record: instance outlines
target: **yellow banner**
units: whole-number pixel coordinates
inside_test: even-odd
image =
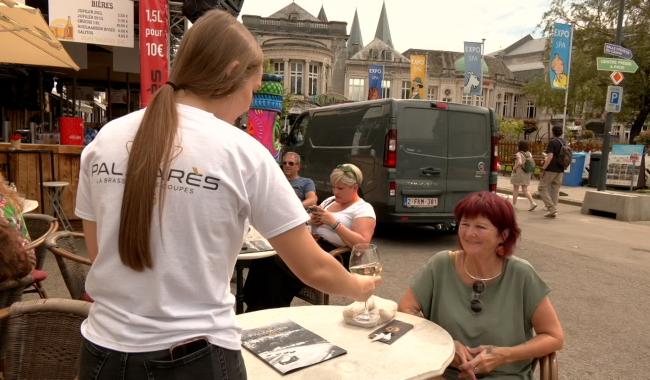
[[[426,55],[411,55],[410,58],[411,63],[410,67],[411,85],[411,90],[410,99],[426,99],[426,95],[425,91],[427,79],[426,70]]]

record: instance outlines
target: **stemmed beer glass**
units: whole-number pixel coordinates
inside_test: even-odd
[[[377,249],[375,244],[367,243],[360,243],[353,246],[350,259],[350,272],[360,275],[371,276],[379,275],[382,271],[382,267]],[[369,313],[366,300],[364,304],[364,311],[354,317],[354,320],[363,324],[375,324],[379,319],[379,313]]]

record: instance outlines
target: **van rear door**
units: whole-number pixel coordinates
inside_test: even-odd
[[[429,102],[397,102],[396,112],[397,142],[397,163],[395,171],[395,181],[397,186],[395,210],[398,213],[443,213],[454,207],[447,198],[448,152],[448,120],[447,111],[443,109],[432,108]]]
[[[491,165],[491,142],[490,115],[487,109],[481,108],[456,105],[450,105],[447,115],[449,128],[448,141],[448,151],[447,200],[452,206],[452,211],[456,204],[469,193],[484,190],[489,190],[489,184]]]

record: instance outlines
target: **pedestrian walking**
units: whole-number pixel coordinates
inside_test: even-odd
[[[535,169],[535,164],[527,141],[523,140],[518,142],[518,151],[515,155],[515,161],[512,174],[510,181],[513,186],[513,197],[512,202],[513,206],[516,206],[519,194],[519,189],[520,187],[523,194],[530,202],[530,207],[527,211],[533,211],[537,207],[528,188],[530,184],[531,177]]]
[[[543,173],[540,179],[538,190],[541,198],[545,205],[547,212],[544,216],[548,218],[555,218],[557,215],[557,206],[559,199],[560,188],[563,178],[564,166],[560,160],[560,153],[563,147],[567,143],[561,137],[563,132],[563,128],[555,125],[552,129],[553,138],[549,142],[545,150],[546,155],[543,166]]]

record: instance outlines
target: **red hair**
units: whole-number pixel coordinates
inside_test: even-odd
[[[481,216],[487,218],[497,229],[500,234],[505,234],[504,242],[501,247],[497,252],[500,256],[508,256],[513,253],[516,242],[521,234],[521,230],[517,223],[513,206],[507,201],[494,193],[486,191],[483,191],[470,194],[461,200],[455,207],[454,212],[458,224],[463,217],[470,218],[475,218]]]

